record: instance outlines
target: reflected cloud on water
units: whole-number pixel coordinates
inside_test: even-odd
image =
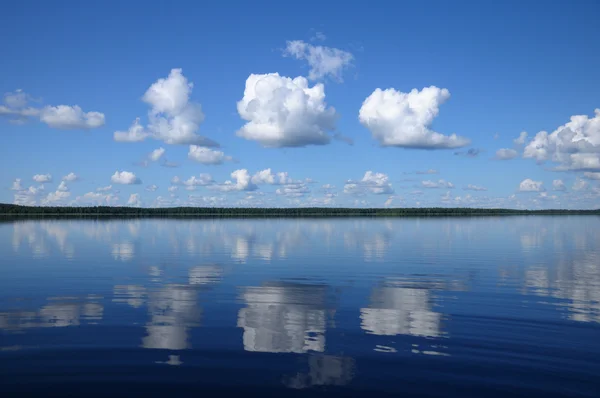
[[[226,367],[241,357],[252,366],[263,360],[288,366],[285,371],[265,366],[264,372],[278,372],[272,380],[294,389],[350,385],[360,364],[370,361],[410,360],[420,364],[454,360],[468,352],[482,358],[507,341],[516,351],[530,329],[522,328],[524,316],[533,317],[527,327],[543,329],[550,321],[555,328],[583,334],[600,324],[600,236],[592,219],[587,226],[575,219],[516,218],[470,219],[162,220],[17,222],[6,226],[6,250],[12,260],[6,269],[8,295],[23,289],[29,297],[21,301],[6,299],[0,308],[0,329],[10,335],[2,349],[29,346],[24,331],[30,328],[52,328],[51,333],[89,333],[89,338],[102,338],[101,329],[138,348],[145,365],[191,367],[206,359],[200,350],[230,350],[222,357]],[[46,295],[78,291],[113,292],[111,304],[98,297],[44,299]],[[86,326],[104,321],[106,325],[93,332]],[[538,337],[548,347],[555,342]],[[40,287],[40,292],[25,290],[31,286]],[[28,333],[36,339],[45,332]],[[65,258],[80,261],[65,265]]]
[[[543,262],[538,259],[535,264],[527,264],[522,281],[522,294],[548,298],[543,302],[552,305],[565,313],[566,318],[579,322],[600,322],[600,253],[597,246],[600,241],[600,231],[596,228],[584,228],[584,223],[579,224],[577,229],[569,229],[566,236],[564,227],[555,220],[547,227],[542,227],[535,223],[522,228],[520,237],[521,246],[525,255],[531,256],[545,254],[544,249],[549,247],[554,249],[554,254],[543,256]],[[595,222],[595,219],[581,219],[585,221]]]
[[[256,259],[269,262],[278,259],[283,260],[306,249],[334,247],[343,245],[346,249],[359,251],[366,261],[381,261],[392,246],[394,238],[393,232],[399,228],[388,220],[304,220],[300,219],[247,221],[231,220],[109,220],[105,221],[83,220],[32,220],[13,223],[12,245],[15,252],[27,246],[34,258],[48,258],[55,248],[66,257],[71,259],[75,257],[77,247],[86,243],[84,254],[90,247],[86,240],[107,245],[109,253],[116,261],[131,262],[138,253],[141,241],[152,247],[158,244],[168,244],[172,253],[206,256],[216,254],[229,253],[231,259],[243,263]]]
[[[78,326],[82,324],[95,324],[103,319],[104,311],[104,306],[100,303],[101,297],[90,296],[82,299],[74,298],[48,298],[49,304],[43,306],[37,310],[31,311],[18,311],[0,312],[0,329],[8,331],[19,331],[31,328],[62,327]]]
[[[355,367],[354,359],[348,357],[319,354],[310,354],[307,356],[308,368],[308,372],[300,372],[292,376],[286,376],[283,381],[284,385],[290,388],[297,389],[303,389],[318,386],[343,386],[349,383],[352,379],[354,375]]]
[[[545,267],[539,266],[525,270],[524,293],[542,297],[551,297],[560,301],[554,303],[559,309],[566,310],[566,316],[573,321],[584,322],[600,322],[600,254],[596,252],[581,252],[582,254],[575,258],[558,258],[556,262],[549,264]]]
[[[114,243],[112,246],[112,252],[111,250],[112,255],[115,260],[128,261],[133,260],[135,253],[135,248],[133,244],[129,242],[125,242],[123,243]]]
[[[145,326],[146,334],[142,339],[142,347],[153,349],[181,350],[190,348],[189,339],[189,329],[200,325],[202,310],[198,303],[199,295],[204,286],[216,283],[220,280],[222,273],[221,268],[215,265],[193,266],[188,271],[187,283],[164,283],[159,279],[152,279],[157,282],[147,287],[139,285],[115,285],[113,302],[127,304],[136,309],[146,305],[149,318]],[[162,271],[156,267],[150,267],[151,276],[158,277],[162,275]]]
[[[325,348],[326,310],[325,310],[327,287],[322,285],[309,285],[290,283],[268,283],[259,287],[246,287],[242,294],[242,300],[246,303],[246,307],[239,310],[237,326],[244,329],[243,336],[244,350],[249,351],[280,353],[286,352],[295,353],[304,353],[310,351],[323,352]]]
[[[371,295],[369,308],[360,308],[361,328],[371,334],[386,336],[401,335],[409,335],[427,337],[438,337],[442,335],[441,326],[442,314],[432,310],[431,287],[419,286],[413,286],[409,283],[398,281],[388,280],[383,286],[374,288]]]

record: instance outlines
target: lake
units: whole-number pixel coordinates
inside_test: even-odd
[[[84,396],[198,396],[227,391],[241,396],[324,395],[466,396],[597,397],[600,389],[600,216],[509,216],[505,217],[393,218],[35,220],[0,222],[0,395],[33,394],[63,396],[68,392]]]

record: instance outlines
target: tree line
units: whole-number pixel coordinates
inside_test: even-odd
[[[514,215],[600,215],[600,209],[592,210],[567,210],[563,209],[531,210],[471,208],[341,208],[315,207],[281,208],[195,207],[144,208],[101,206],[77,207],[26,206],[9,204],[0,204],[0,215],[9,216],[110,216],[149,217],[156,216],[160,217],[187,216],[234,217],[265,217],[274,216],[281,217],[366,216],[384,216],[388,217],[401,216],[461,216]]]

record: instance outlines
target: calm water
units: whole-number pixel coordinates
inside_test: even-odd
[[[401,396],[600,396],[600,218],[591,216],[559,217],[532,216],[499,218],[198,220],[28,221],[0,223],[0,395],[30,392],[61,396],[68,390],[87,396],[152,396],[157,395],[198,396],[224,389],[246,396],[389,394]]]

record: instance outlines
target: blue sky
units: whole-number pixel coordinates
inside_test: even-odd
[[[3,7],[0,22],[3,45],[0,86],[0,128],[5,139],[0,160],[0,202],[42,205],[110,204],[144,206],[198,205],[237,206],[432,206],[600,208],[600,112],[600,94],[599,2],[581,1],[534,2],[376,2],[367,7],[355,3],[303,2],[301,6],[277,2],[153,2],[35,2],[23,1]],[[139,117],[137,132],[129,129]]]

